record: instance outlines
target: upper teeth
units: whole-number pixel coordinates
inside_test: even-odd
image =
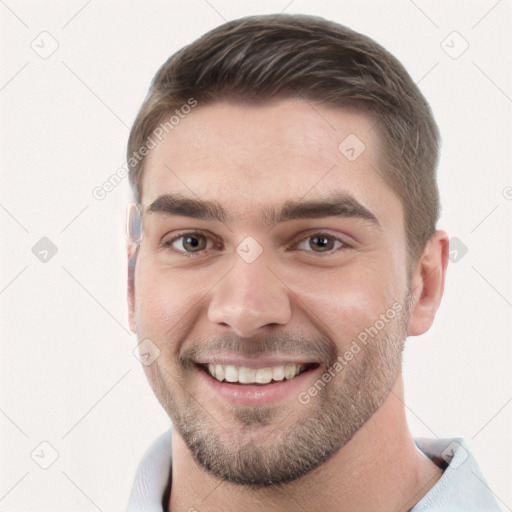
[[[256,369],[245,367],[239,367],[232,365],[208,364],[208,370],[211,375],[219,381],[225,381],[233,383],[238,382],[244,384],[254,383],[265,384],[269,383],[273,380],[278,381],[285,379],[292,379],[306,367],[303,365],[290,364]]]

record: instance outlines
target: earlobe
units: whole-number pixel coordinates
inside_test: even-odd
[[[437,229],[431,237],[414,271],[411,282],[411,298],[412,304],[408,327],[408,335],[415,336],[425,333],[431,327],[443,295],[449,252],[449,239],[447,233]]]
[[[139,247],[129,243],[127,246],[127,293],[128,315],[129,327],[132,332],[136,334],[135,309],[135,266],[138,253]]]

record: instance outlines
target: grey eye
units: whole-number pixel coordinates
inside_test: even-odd
[[[184,253],[193,253],[202,251],[207,249],[208,243],[208,238],[204,235],[200,233],[190,232],[188,233],[184,233],[175,237],[170,240],[164,242],[163,245],[166,247],[172,246],[176,251]]]
[[[298,244],[297,247],[298,249],[305,250],[311,252],[315,252],[319,253],[332,251],[346,244],[332,235],[326,234],[316,234],[307,237]]]

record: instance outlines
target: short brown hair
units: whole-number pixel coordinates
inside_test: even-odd
[[[415,261],[436,228],[439,212],[439,196],[436,179],[440,139],[439,132],[428,103],[401,63],[384,48],[368,37],[341,25],[316,16],[273,14],[247,17],[228,22],[212,30],[171,56],[155,75],[146,98],[136,118],[129,137],[127,156],[131,183],[137,200],[142,200],[141,179],[144,160],[139,153],[159,124],[172,112],[194,101],[201,105],[232,97],[261,101],[276,96],[294,97],[329,105],[354,107],[374,117],[385,148],[385,160],[378,170],[402,201],[409,254]]]

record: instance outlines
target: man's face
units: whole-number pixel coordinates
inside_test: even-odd
[[[145,370],[153,390],[197,461],[217,477],[244,484],[263,485],[288,482],[312,470],[345,444],[383,402],[400,372],[401,353],[407,332],[407,255],[401,201],[377,173],[383,152],[371,120],[359,113],[288,99],[256,105],[222,102],[197,107],[152,149],[145,162],[142,205],[145,237],[138,254],[135,271],[135,310],[130,313],[140,341],[149,339],[161,353]],[[202,208],[202,201],[214,202],[218,208]]]

